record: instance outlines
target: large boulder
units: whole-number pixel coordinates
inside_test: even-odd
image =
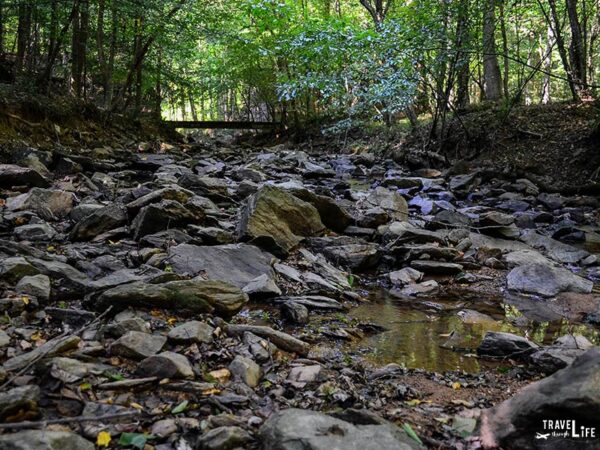
[[[169,263],[173,271],[178,274],[194,276],[201,274],[206,278],[213,280],[221,280],[242,288],[258,277],[265,275],[270,279],[275,278],[271,264],[275,258],[270,254],[263,251],[256,246],[245,244],[235,244],[212,246],[199,246],[188,244],[181,244],[171,248],[170,253]]]
[[[15,197],[7,199],[7,208],[12,211],[32,211],[45,220],[54,220],[61,219],[67,216],[73,208],[75,197],[73,193],[60,190],[45,189],[39,188],[32,188],[29,192]]]
[[[261,247],[279,256],[285,256],[305,237],[320,235],[325,229],[317,210],[312,204],[303,201],[282,189],[268,185],[263,187],[255,194],[248,198],[239,213],[238,235],[241,240],[249,240]]]
[[[558,450],[598,449],[598,418],[600,414],[600,350],[596,348],[589,350],[577,359],[569,366],[540,381],[528,385],[513,397],[482,413],[480,435],[485,448],[545,449]],[[582,427],[595,428],[595,437],[585,439]],[[557,420],[562,420],[562,426],[555,426]],[[540,440],[539,435],[545,435],[544,440]],[[553,432],[564,435],[557,437]],[[567,429],[566,425],[575,427]]]
[[[221,281],[203,280],[183,280],[157,284],[151,284],[144,282],[136,282],[117,286],[102,293],[93,305],[100,309],[112,306],[118,309],[123,309],[130,306],[135,307],[162,308],[175,311],[196,313],[216,313],[227,317],[237,313],[248,300],[248,296],[237,287]]]
[[[545,264],[536,263],[516,267],[508,274],[507,281],[507,286],[509,290],[517,291],[530,294],[535,294],[546,297],[554,296],[561,292],[591,293],[594,284],[588,280],[578,276],[566,269],[558,267],[551,267]]]
[[[382,449],[391,450],[412,450],[422,448],[418,443],[407,436],[404,431],[393,425],[386,422],[363,425],[356,425],[315,411],[295,409],[287,409],[273,414],[260,429],[260,435],[263,450],[378,450]]]

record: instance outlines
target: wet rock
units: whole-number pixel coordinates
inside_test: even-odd
[[[120,356],[127,358],[142,360],[157,353],[163,348],[167,340],[164,336],[150,334],[137,331],[129,331],[113,343],[110,347],[110,354]]]
[[[74,433],[62,431],[32,430],[6,434],[0,436],[0,448],[4,449],[23,450],[95,450],[94,444],[80,436]]]
[[[171,248],[169,263],[174,272],[194,276],[201,274],[205,277],[212,280],[221,280],[242,288],[261,275],[266,274],[271,280],[274,276],[271,264],[274,259],[272,255],[261,250],[256,246],[244,244],[236,244],[217,246],[197,246],[189,244],[182,244]]]
[[[37,224],[31,224],[19,226],[14,229],[14,234],[19,240],[34,241],[50,241],[55,238],[57,234],[55,230],[49,225],[45,223],[39,223]]]
[[[598,379],[600,375],[600,349],[591,349],[578,358],[569,366],[540,381],[531,384],[520,390],[518,394],[482,414],[480,435],[485,448],[508,447],[524,449],[532,449],[539,448],[539,441],[536,437],[537,432],[544,433],[543,420],[574,420],[578,427],[584,426],[597,428],[597,418],[600,413]],[[597,448],[597,436],[590,439],[583,437],[575,439],[550,439],[543,444],[544,448],[556,450],[571,449],[590,449]]]
[[[149,377],[178,379],[193,378],[194,374],[192,367],[185,356],[174,352],[167,351],[159,354],[151,356],[143,360],[138,366],[137,373]]]
[[[429,280],[422,282],[409,284],[399,289],[394,289],[390,291],[390,294],[395,297],[401,298],[415,296],[431,294],[436,293],[439,289],[439,284],[434,280]]]
[[[568,334],[560,337],[556,339],[553,345],[563,348],[572,349],[579,349],[588,350],[594,346],[586,337],[581,335]]]
[[[121,226],[127,223],[127,215],[124,207],[117,204],[111,204],[95,211],[78,222],[73,229],[70,235],[71,240],[77,241],[88,240],[108,231]]]
[[[413,450],[423,448],[412,440],[401,430],[394,425],[388,423],[375,425],[355,425],[319,412],[291,408],[274,413],[260,429],[260,436],[264,450],[295,450],[301,448],[307,450],[330,450],[334,449],[355,450]]]
[[[499,357],[508,357],[516,359],[526,360],[529,355],[538,350],[539,346],[523,337],[509,333],[499,332],[489,332],[488,330],[483,340],[477,349],[477,354],[484,356]]]
[[[537,198],[538,201],[549,209],[552,210],[560,209],[565,204],[565,200],[560,194],[540,193]]]
[[[26,415],[31,418],[35,417],[37,413],[38,402],[40,397],[40,387],[33,385],[28,385],[26,386],[16,387],[6,392],[0,393],[0,420],[5,421],[13,415],[17,417],[24,415]]]
[[[250,240],[257,245],[279,256],[284,256],[301,241],[303,237],[319,235],[325,228],[316,209],[310,204],[301,200],[282,189],[267,185],[263,187],[254,195],[247,199],[239,214],[238,235],[240,239]]]
[[[51,285],[49,277],[40,273],[39,275],[27,276],[20,279],[15,288],[18,293],[24,294],[36,297],[38,300],[45,301],[50,298]]]
[[[45,178],[36,171],[30,168],[11,164],[0,164],[0,188],[9,188],[17,186],[47,187],[49,183]]]
[[[280,312],[283,319],[291,323],[296,324],[302,325],[308,323],[309,319],[309,311],[307,307],[301,304],[294,302],[287,301],[282,303],[280,307]]]
[[[237,426],[222,426],[210,430],[202,435],[198,440],[196,448],[198,450],[232,450],[238,448],[243,448],[244,445],[252,440],[251,436],[243,429]]]
[[[507,280],[507,286],[510,290],[550,297],[562,292],[591,293],[593,286],[592,282],[576,275],[564,268],[550,267],[544,264],[529,264],[514,268],[508,275]]]
[[[73,193],[64,191],[38,188],[32,188],[28,193],[7,199],[7,208],[11,211],[33,211],[40,217],[45,220],[57,220],[67,217],[73,208],[75,197]]]
[[[257,387],[262,376],[262,370],[259,365],[255,363],[252,359],[239,355],[238,354],[229,365],[229,369],[235,378],[236,377],[252,388]]]
[[[238,288],[225,282],[208,280],[183,280],[169,282],[161,284],[150,284],[142,282],[131,283],[118,286],[102,293],[94,304],[98,308],[113,306],[117,308],[125,308],[129,306],[137,307],[160,308],[176,311],[199,313],[214,312],[228,316],[235,314],[248,300],[248,296]]]
[[[208,343],[212,342],[212,337],[214,330],[211,326],[203,322],[197,321],[190,321],[173,328],[168,334],[168,339],[173,342],[181,344],[204,343]]]

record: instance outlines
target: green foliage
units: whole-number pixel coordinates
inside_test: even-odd
[[[153,435],[145,433],[129,433],[125,432],[120,435],[120,438],[118,444],[122,446],[128,447],[130,446],[142,450],[148,441],[156,438]]]

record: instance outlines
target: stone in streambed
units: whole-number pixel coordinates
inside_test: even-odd
[[[538,350],[539,346],[523,337],[509,333],[499,332],[487,332],[483,340],[477,349],[477,353],[482,356],[499,357],[508,357],[516,359],[526,360],[528,356]]]
[[[22,431],[15,433],[10,433],[0,436],[0,449],[13,450],[94,450],[95,447],[93,443],[74,433],[62,431],[31,430],[27,431]]]
[[[174,352],[167,351],[159,354],[151,356],[143,360],[138,366],[137,373],[147,377],[168,378],[194,378],[194,373],[192,367],[185,356]]]
[[[517,291],[530,294],[536,294],[546,297],[550,297],[562,292],[591,293],[593,286],[592,282],[576,275],[566,269],[558,267],[551,267],[545,264],[538,263],[519,266],[513,269],[507,276],[507,286],[509,290]]]
[[[506,447],[524,449],[539,449],[540,440],[536,437],[538,433],[549,433],[543,426],[543,421],[549,419],[575,421],[579,431],[582,426],[595,428],[597,434],[600,411],[600,349],[595,348],[587,351],[570,365],[548,377],[525,387],[514,396],[493,408],[482,412],[480,434],[484,448]],[[567,439],[551,438],[543,443],[543,448],[553,450],[598,449],[598,434],[593,438],[588,439],[584,436],[572,441]]]
[[[159,352],[165,344],[167,340],[164,336],[154,335],[137,331],[129,331],[113,343],[110,347],[110,353],[115,355],[133,359],[143,359],[153,355]]]
[[[248,296],[235,286],[221,281],[201,280],[182,280],[158,284],[151,284],[143,282],[138,282],[121,285],[103,292],[94,304],[98,308],[104,308],[110,306],[117,308],[125,308],[129,306],[153,308],[164,308],[169,310],[196,313],[204,313],[213,312],[226,316],[230,316],[238,312],[248,300]]]
[[[262,370],[259,365],[255,363],[252,359],[239,355],[238,354],[230,364],[229,367],[230,372],[236,377],[252,388],[258,386],[262,374]]]
[[[356,425],[316,411],[293,409],[287,409],[273,414],[260,429],[260,435],[263,450],[352,450],[414,450],[424,448],[406,435],[404,431],[392,424],[386,422],[366,425]]]
[[[268,185],[263,187],[255,194],[248,198],[239,213],[238,235],[240,239],[247,240],[279,256],[286,256],[292,248],[296,247],[304,237],[320,235],[325,229],[318,212],[314,206],[299,199],[283,189]]]
[[[211,326],[203,322],[197,321],[190,321],[173,328],[168,334],[169,341],[180,344],[204,343],[208,343],[212,342],[212,337],[214,330]]]

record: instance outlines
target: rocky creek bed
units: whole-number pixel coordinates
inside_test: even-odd
[[[545,193],[531,181],[481,169],[459,174],[426,168],[413,171],[374,154],[312,155],[291,146],[251,148],[218,142],[207,145],[163,145],[160,153],[141,145],[70,152],[21,148],[0,166],[1,207],[0,234],[0,352],[3,364],[0,374],[0,448],[69,450],[102,447],[229,450],[234,448],[297,449],[537,448],[543,419],[565,418],[593,428],[600,406],[599,298],[594,283],[600,280],[598,198]],[[544,448],[598,448],[598,439],[556,439],[544,443]]]

